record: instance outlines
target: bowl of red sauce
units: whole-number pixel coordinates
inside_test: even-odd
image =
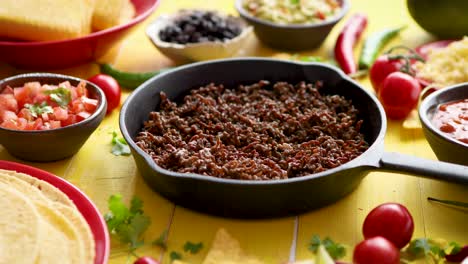
[[[443,161],[455,163],[468,166],[468,83],[463,83],[446,88],[441,89],[431,94],[426,98],[422,102],[419,109],[419,115],[425,136],[438,159]]]
[[[69,157],[76,153],[102,121],[105,115],[107,104],[103,91],[95,85],[82,79],[64,75],[48,73],[29,73],[15,76],[0,80],[0,143],[11,155],[24,160],[44,162],[59,160]]]

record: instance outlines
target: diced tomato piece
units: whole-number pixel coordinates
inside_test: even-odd
[[[40,104],[45,101],[50,105],[50,102],[54,102],[50,100],[49,101],[50,96],[43,93],[37,93],[33,99],[32,100],[34,104]]]
[[[17,121],[18,129],[23,130],[25,130],[26,127],[28,122],[26,119],[22,118],[18,118]]]
[[[65,109],[61,107],[54,107],[53,109],[54,113],[53,114],[53,118],[54,120],[63,121],[67,119],[68,117],[68,113],[67,109]]]
[[[57,86],[60,87],[62,87],[68,89],[70,89],[72,87],[69,81],[66,81],[61,83]]]
[[[76,88],[72,87],[70,89],[71,97],[71,101],[70,103],[78,98],[78,94]]]
[[[24,87],[16,87],[18,88],[14,88],[14,96],[16,99],[18,103],[18,106],[22,108],[26,104],[31,104],[33,100],[32,101],[33,97],[29,95],[31,95],[31,91],[28,88]]]
[[[0,125],[2,127],[9,129],[15,130],[19,130],[18,123],[16,120],[8,119],[10,120],[3,121]]]
[[[83,97],[81,98],[84,105],[85,110],[88,112],[93,113],[96,109],[98,104],[98,100],[89,98],[87,97]]]
[[[2,90],[1,94],[13,94],[13,88],[9,86],[6,87],[6,88]]]
[[[43,122],[41,118],[39,118],[34,121],[32,121],[28,122],[25,128],[25,130],[40,130],[43,125]]]
[[[80,99],[76,99],[76,100],[72,102],[72,112],[76,114],[77,113],[84,111],[85,109],[84,105]]]
[[[92,115],[89,112],[83,111],[81,112],[76,115],[77,117],[78,122],[83,120],[89,117],[90,116]]]
[[[33,121],[34,119],[34,118],[31,113],[29,109],[25,108],[22,108],[18,114],[18,118],[19,117],[26,119],[28,121]]]
[[[0,121],[4,122],[5,121],[14,120],[15,122],[18,118],[18,117],[15,112],[9,111],[10,110],[5,110],[1,112]]]
[[[61,127],[61,123],[60,121],[52,120],[50,122],[49,120],[50,128],[50,129],[54,129],[59,128]]]
[[[12,94],[0,94],[0,111],[7,110],[15,112],[19,111],[18,110],[18,104],[15,98]]]
[[[48,122],[50,119],[49,114],[48,113],[45,113],[41,114],[41,117],[44,122]]]
[[[62,127],[66,126],[71,125],[78,122],[77,117],[77,116],[73,114],[69,114],[67,119],[63,121],[61,121],[61,123]]]
[[[77,95],[80,97],[84,96],[88,97],[88,90],[86,88],[86,82],[82,81],[77,85],[76,89],[77,93]]]

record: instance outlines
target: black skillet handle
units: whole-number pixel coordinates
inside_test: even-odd
[[[393,171],[406,172],[413,174],[417,174],[418,176],[440,180],[468,185],[468,166],[464,166],[455,164],[425,159],[399,153],[385,152],[384,153],[380,161],[381,168]]]

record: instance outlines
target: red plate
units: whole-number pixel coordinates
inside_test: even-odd
[[[93,234],[95,242],[95,264],[104,264],[108,261],[110,249],[110,240],[105,221],[99,212],[97,208],[87,196],[76,187],[70,183],[50,173],[30,166],[8,161],[0,160],[0,169],[11,170],[24,173],[36,178],[47,182],[59,189],[69,197],[74,203],[89,225]]]
[[[141,22],[153,12],[159,2],[158,0],[131,0],[135,8],[136,13],[134,18],[128,23],[92,33],[82,37],[56,41],[19,41],[0,39],[0,60],[21,68],[38,69],[64,68],[98,59],[102,56],[115,44],[124,38],[134,26]]]

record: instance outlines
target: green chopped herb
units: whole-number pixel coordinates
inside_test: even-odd
[[[300,0],[291,0],[291,4],[299,4]]]
[[[60,87],[55,89],[46,91],[45,94],[49,95],[52,101],[56,102],[58,104],[62,107],[64,107],[68,105],[70,103],[71,99],[71,91],[63,87]]]
[[[182,258],[182,257],[181,253],[175,251],[171,251],[170,255],[170,259],[172,263],[175,260],[181,260]]]
[[[195,254],[199,252],[203,247],[203,243],[201,242],[197,243],[193,243],[189,241],[187,241],[184,245],[184,251],[186,252],[190,252],[191,254]]]
[[[43,114],[46,113],[53,113],[53,110],[51,106],[47,105],[47,103],[45,102],[40,103],[42,104],[26,104],[24,105],[26,109],[28,109],[31,113],[32,116],[37,118],[38,116]]]
[[[411,241],[409,245],[404,252],[407,256],[408,254],[408,259],[412,260],[420,258],[429,258],[433,260],[433,262],[438,263],[444,260],[445,256],[449,253],[458,250],[456,249],[461,247],[457,243],[453,242],[447,244],[444,240],[437,240],[425,238],[418,238]]]
[[[163,249],[166,249],[167,247],[166,239],[168,232],[167,228],[166,230],[164,230],[158,238],[152,242],[153,245],[158,246]]]
[[[323,240],[322,241],[318,235],[313,235],[311,240],[309,244],[309,248],[308,249],[314,253],[317,253],[318,249],[320,245],[323,245],[331,257],[335,260],[339,259],[345,256],[346,254],[346,249],[344,245],[335,242],[328,237],[327,237]]]
[[[130,208],[129,208],[123,203],[121,195],[113,195],[109,198],[108,205],[110,212],[104,215],[110,233],[118,238],[120,242],[129,246],[129,251],[132,252],[145,243],[141,237],[142,235],[150,225],[150,218],[144,214],[142,207],[144,203],[138,198],[133,196]]]
[[[118,156],[122,155],[127,156],[131,154],[130,149],[127,143],[124,138],[118,137],[118,135],[115,131],[113,132],[112,133],[112,140],[111,142],[112,146],[111,153],[117,156]]]

